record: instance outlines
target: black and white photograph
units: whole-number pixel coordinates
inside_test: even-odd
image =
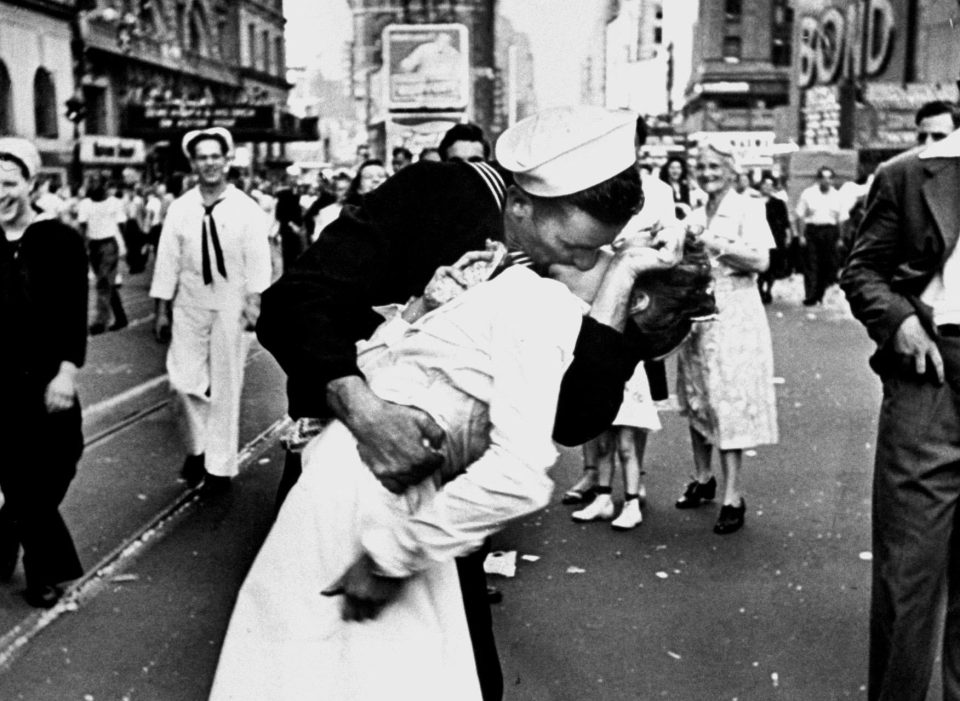
[[[0,0],[0,567],[0,701],[960,701],[960,2],[956,0]]]

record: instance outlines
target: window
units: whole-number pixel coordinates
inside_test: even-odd
[[[275,63],[277,75],[283,76],[285,63],[284,56],[284,43],[282,37],[277,37],[274,39],[275,45]]]
[[[36,72],[34,79],[34,94],[35,132],[38,137],[51,138],[57,138],[59,134],[58,127],[58,106],[55,88],[50,72],[41,66]]]
[[[256,31],[256,26],[252,23],[248,25],[247,56],[247,65],[250,67],[255,67],[257,63],[256,58],[257,54]]]
[[[202,31],[198,17],[194,14],[191,18],[188,24],[188,31],[187,50],[193,52],[201,53],[204,45]]]
[[[727,36],[723,38],[722,50],[723,60],[728,63],[739,63],[741,59],[742,47],[741,37],[737,36]]]
[[[262,67],[264,72],[269,73],[270,71],[271,57],[271,48],[270,35],[267,30],[263,30],[261,35],[262,39],[263,55],[262,53],[263,63]]]
[[[741,21],[742,11],[742,0],[725,0],[725,20],[729,23],[738,23]]]
[[[771,33],[771,63],[776,66],[790,66],[792,62],[793,9],[787,6],[787,0],[776,0],[773,9]]]
[[[104,88],[90,85],[85,85],[83,88],[83,96],[86,107],[87,113],[84,125],[85,132],[89,134],[105,134],[107,130],[106,97],[106,92]]]
[[[0,135],[10,134],[13,130],[12,117],[12,93],[10,77],[4,62],[0,61]]]

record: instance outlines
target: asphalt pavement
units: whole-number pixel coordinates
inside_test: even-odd
[[[583,467],[578,450],[566,450],[552,473],[559,487],[549,508],[510,526],[495,538],[495,548],[518,553],[516,576],[491,578],[505,594],[493,615],[510,701],[680,699],[684,701],[865,699],[870,552],[870,477],[880,385],[866,367],[871,344],[835,294],[812,311],[798,305],[795,282],[780,285],[768,314],[774,338],[781,442],[745,456],[744,487],[748,507],[746,528],[725,538],[711,533],[718,506],[678,512],[672,505],[693,469],[686,423],[669,407],[660,413],[665,428],[650,438],[645,464],[648,496],[641,527],[617,533],[604,523],[574,524],[558,498]],[[64,509],[87,566],[105,564],[49,622],[17,602],[17,581],[0,591],[0,624],[8,631],[0,651],[0,699],[189,701],[205,699],[235,593],[269,525],[282,456],[269,430],[283,414],[283,377],[267,354],[253,350],[243,408],[243,443],[260,439],[246,451],[245,468],[227,498],[200,502],[175,478],[182,456],[175,444],[172,417],[165,406],[137,420],[90,448]],[[162,358],[143,378],[138,362],[155,362],[153,341],[134,327],[93,345],[119,344],[90,354],[117,369],[131,361],[131,369],[105,374],[116,386],[91,401],[105,408],[101,431],[163,399]]]

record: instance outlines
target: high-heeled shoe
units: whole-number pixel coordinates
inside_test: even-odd
[[[704,502],[713,500],[715,498],[717,485],[715,477],[711,477],[706,483],[701,483],[696,480],[689,482],[686,487],[684,492],[675,504],[676,508],[681,509],[686,509],[698,507]]]
[[[613,518],[614,514],[614,505],[610,494],[597,494],[591,502],[586,507],[571,514],[572,521],[581,522],[588,522],[598,520],[609,520]]]
[[[572,505],[587,504],[592,500],[596,493],[597,470],[593,467],[585,467],[584,472],[580,479],[569,489],[564,493],[561,499],[561,503],[565,505]]]
[[[743,527],[745,519],[745,500],[741,498],[739,506],[727,505],[722,506],[716,523],[713,530],[717,534],[724,535],[736,532]]]

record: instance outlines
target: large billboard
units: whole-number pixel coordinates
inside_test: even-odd
[[[426,24],[422,25],[389,25],[383,31],[383,62],[387,72],[386,105],[387,110],[467,110],[470,100],[470,82],[468,32],[466,26],[459,24]]]

